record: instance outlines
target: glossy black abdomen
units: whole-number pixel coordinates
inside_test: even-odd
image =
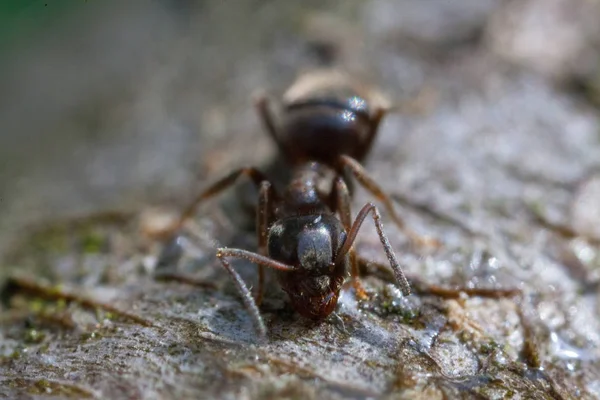
[[[314,101],[300,104],[293,104],[287,107],[285,116],[282,126],[281,132],[285,132],[285,137],[281,137],[280,140],[292,157],[295,164],[310,160],[330,164],[336,160],[339,155],[346,155],[360,160],[364,152],[364,148],[369,136],[370,126],[368,114],[361,110],[354,110],[347,106],[333,102],[318,102]]]

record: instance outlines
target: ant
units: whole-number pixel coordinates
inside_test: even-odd
[[[199,194],[169,231],[176,231],[195,214],[199,204],[232,186],[242,176],[249,177],[259,190],[256,225],[258,242],[258,252],[232,248],[218,248],[216,255],[233,280],[261,338],[266,338],[266,328],[258,308],[263,299],[265,266],[275,270],[279,284],[288,295],[294,309],[303,316],[315,320],[321,320],[333,313],[348,270],[358,297],[367,297],[360,283],[358,261],[352,246],[366,217],[371,214],[380,240],[398,285],[405,296],[410,295],[410,287],[384,231],[379,210],[372,202],[365,204],[352,223],[350,204],[351,196],[347,180],[347,171],[383,205],[394,221],[412,241],[423,242],[421,238],[406,227],[394,210],[391,200],[363,168],[360,163],[369,152],[383,117],[391,109],[382,96],[337,71],[317,71],[299,77],[282,97],[280,117],[277,122],[266,94],[256,97],[255,106],[266,130],[291,168],[291,177],[283,193],[278,193],[264,174],[254,167],[240,168],[214,183]],[[258,285],[255,297],[230,263],[229,258],[245,259],[258,265]],[[329,182],[329,190],[321,189]]]

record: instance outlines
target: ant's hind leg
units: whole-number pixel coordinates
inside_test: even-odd
[[[437,247],[442,246],[440,242],[433,238],[425,237],[421,236],[406,226],[404,220],[397,214],[390,198],[381,188],[376,182],[364,169],[358,161],[346,155],[342,155],[338,160],[340,170],[346,167],[350,170],[359,183],[374,196],[383,203],[384,207],[396,224],[410,240],[411,242],[421,246],[428,246]]]
[[[289,153],[287,149],[281,141],[280,136],[278,130],[276,126],[275,119],[270,107],[270,102],[268,96],[263,92],[254,95],[254,104],[262,124],[264,128],[276,144],[282,154],[287,154]]]
[[[340,219],[345,230],[349,232],[352,224],[351,215],[350,193],[344,179],[339,175],[335,180],[334,185],[335,207],[340,216]],[[357,297],[361,299],[367,299],[368,297],[366,292],[359,279],[359,272],[355,250],[352,247],[349,251],[349,258],[351,269],[351,274],[352,284],[355,290]]]
[[[260,186],[259,193],[259,197],[257,213],[257,222],[256,220],[258,243],[258,253],[263,256],[267,256],[268,230],[273,218],[273,200],[274,192],[271,183],[267,181],[263,181]],[[254,299],[256,303],[259,307],[262,302],[264,294],[265,271],[264,270],[264,265],[258,264],[258,284]]]
[[[270,109],[269,103],[269,99],[265,92],[260,92],[254,95],[254,103],[255,107],[263,125],[267,132],[273,139],[276,143],[278,141],[278,137],[273,115]]]
[[[389,112],[389,108],[382,106],[378,106],[372,113],[371,118],[370,116],[369,131],[367,137],[361,152],[357,155],[357,159],[362,159],[369,153],[373,143],[374,139],[377,134],[381,122],[385,116]]]
[[[250,178],[258,189],[262,182],[267,180],[265,175],[257,169],[253,167],[247,167],[235,170],[228,175],[214,183],[210,186],[199,193],[183,212],[174,224],[166,229],[159,232],[153,235],[162,238],[168,238],[174,236],[190,218],[194,216],[200,204],[212,197],[219,194],[236,183],[239,177],[246,176]]]

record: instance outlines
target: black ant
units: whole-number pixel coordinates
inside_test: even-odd
[[[170,232],[178,230],[195,212],[200,203],[230,187],[242,176],[248,176],[259,190],[257,217],[258,252],[229,248],[218,248],[216,255],[232,277],[261,337],[266,337],[266,329],[258,308],[263,298],[264,284],[264,267],[275,269],[280,284],[289,297],[294,308],[299,314],[314,320],[324,319],[334,311],[342,285],[349,269],[358,296],[366,296],[359,282],[359,269],[356,256],[352,247],[361,226],[368,214],[371,213],[376,229],[397,283],[405,296],[410,294],[410,288],[383,229],[378,208],[371,202],[364,205],[352,223],[349,191],[346,179],[348,170],[361,185],[382,202],[386,210],[412,241],[422,241],[420,237],[406,228],[403,222],[395,212],[391,200],[366,172],[360,164],[370,149],[381,121],[390,108],[381,96],[336,71],[321,71],[301,76],[283,96],[279,121],[275,120],[267,97],[263,95],[257,98],[256,107],[266,130],[278,146],[279,150],[292,169],[292,176],[283,194],[277,193],[268,179],[257,168],[249,167],[236,170],[201,192],[182,215]],[[242,279],[229,263],[228,258],[246,259],[258,265],[258,288],[254,298]],[[333,177],[329,190],[322,190],[324,179],[333,172]]]

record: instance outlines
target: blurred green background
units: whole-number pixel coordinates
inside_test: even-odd
[[[48,24],[56,23],[59,19],[64,17],[69,13],[74,11],[85,4],[88,0],[50,0],[46,1],[40,0],[3,0],[0,4],[0,48],[4,51],[12,46],[17,46],[20,41],[26,40],[31,35],[36,33],[36,31],[46,29],[52,29]]]

